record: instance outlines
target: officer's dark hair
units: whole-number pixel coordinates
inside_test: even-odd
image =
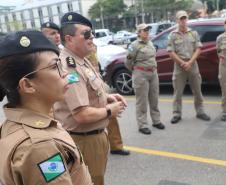
[[[38,63],[38,57],[40,52],[34,52],[36,53],[15,55],[3,58],[0,59],[0,101],[2,101],[5,96],[7,97],[8,101],[8,107],[15,107],[21,103],[20,95],[18,89],[18,84],[21,78],[25,76],[27,74],[37,69]],[[30,75],[26,78],[33,78],[35,75],[35,73]]]
[[[77,29],[75,24],[67,24],[63,26],[62,26],[60,30],[60,34],[63,46],[65,43],[65,37],[66,35],[75,36],[76,31]]]

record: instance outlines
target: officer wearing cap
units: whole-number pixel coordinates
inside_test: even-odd
[[[121,155],[126,156],[130,154],[130,151],[124,149],[123,147],[123,143],[121,134],[119,125],[118,120],[116,117],[111,117],[113,118],[109,119],[109,123],[107,127],[109,143],[110,145],[110,153],[114,155]],[[94,49],[94,51],[90,52],[92,53],[88,55],[87,58],[95,68],[95,69],[99,74],[100,72],[99,67],[99,63],[97,57],[97,47],[95,44]],[[110,89],[108,85],[106,84],[105,84],[107,93],[108,92],[110,92]]]
[[[39,31],[22,31],[9,34],[0,40],[0,101],[6,96],[8,101],[4,108],[6,119],[0,128],[0,146],[1,150],[0,163],[0,183],[7,185],[17,184],[23,185],[40,184],[45,185],[50,184],[63,185],[92,184],[91,178],[86,165],[85,165],[81,154],[68,133],[64,130],[59,122],[48,116],[50,109],[56,101],[61,101],[64,97],[64,93],[68,87],[68,82],[66,79],[67,71],[63,70],[62,66],[58,57],[59,53],[58,49]]]
[[[149,35],[149,31],[150,27],[147,24],[143,23],[137,26],[138,39],[131,44],[128,49],[128,54],[127,59],[125,63],[128,69],[132,70],[132,79],[133,87],[135,92],[136,100],[136,117],[139,129],[142,134],[151,134],[151,130],[148,128],[147,117],[147,109],[149,104],[150,111],[150,115],[153,123],[152,126],[158,129],[164,129],[165,127],[160,120],[160,114],[158,106],[159,86],[159,81],[157,71],[157,64],[155,59],[156,53],[155,48],[150,40]]]
[[[222,114],[221,119],[222,121],[226,121],[226,83],[225,85],[226,81],[226,32],[223,33],[217,37],[216,43],[217,51],[219,59],[219,74],[218,76],[221,88],[222,96]],[[224,25],[225,31],[226,29],[226,22],[225,20]]]
[[[75,142],[79,147],[84,157],[84,160],[88,167],[93,181],[95,185],[104,185],[104,177],[107,161],[107,156],[109,148],[109,144],[105,130],[109,122],[109,118],[118,116],[125,110],[126,103],[123,97],[117,94],[110,95],[105,92],[104,83],[99,75],[91,64],[86,58],[93,50],[94,45],[93,42],[92,25],[90,21],[78,13],[70,12],[64,15],[61,20],[61,38],[65,47],[61,52],[60,57],[63,65],[69,72],[71,83],[65,94],[65,100],[58,102],[54,105],[54,114],[55,118],[63,122],[63,127],[68,131]]]
[[[44,35],[49,39],[57,46],[58,46],[59,49],[62,49],[63,47],[61,43],[60,32],[59,34],[60,30],[60,29],[58,25],[52,22],[46,22],[41,25],[41,30]]]
[[[210,121],[210,117],[205,113],[203,105],[203,98],[201,90],[201,77],[196,59],[200,55],[202,45],[200,41],[198,33],[195,31],[190,29],[187,25],[188,15],[186,11],[181,10],[176,13],[177,29],[170,34],[168,44],[167,50],[170,56],[174,60],[173,83],[174,90],[173,111],[173,117],[171,120],[172,124],[178,123],[181,119],[182,111],[181,113],[182,105],[182,96],[184,88],[188,81],[194,95],[194,104],[196,112],[196,118],[206,121]]]

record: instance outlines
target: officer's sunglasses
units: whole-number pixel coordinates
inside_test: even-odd
[[[87,40],[91,38],[93,36],[95,36],[95,32],[92,30],[87,30],[81,33],[83,35],[85,40]]]
[[[58,71],[60,77],[62,78],[64,73],[64,70],[60,59],[58,58],[53,60],[55,61],[55,63],[47,66],[48,67],[44,67],[37,70],[31,72],[22,77],[23,78],[29,78],[33,74],[38,72],[38,71],[50,68],[54,68],[56,67]]]

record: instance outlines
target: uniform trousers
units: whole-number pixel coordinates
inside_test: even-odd
[[[101,132],[103,133],[92,135],[88,135],[84,136],[71,134],[71,136],[74,141],[79,148],[83,156],[83,157],[85,163],[88,167],[94,185],[104,185],[104,176],[106,169],[107,159],[109,148],[109,144],[106,132]]]
[[[123,148],[123,144],[121,135],[119,126],[117,118],[113,117],[109,119],[109,123],[107,128],[108,132],[108,137],[110,145],[110,149],[111,151],[118,150],[122,150]]]
[[[158,106],[159,90],[159,80],[158,75],[156,70],[152,71],[154,72],[149,71],[145,72],[146,71],[133,70],[132,77],[133,88],[134,88],[136,99],[136,115],[137,123],[139,128],[146,128],[148,127],[147,118],[147,114],[148,106],[149,104],[150,114],[153,123],[156,124],[160,123],[160,114]]]
[[[219,80],[221,88],[222,96],[222,109],[223,115],[226,115],[226,63],[222,64],[221,62],[219,65]]]
[[[200,73],[190,71],[188,72],[184,71],[173,75],[173,85],[174,91],[173,110],[173,116],[181,116],[182,112],[182,97],[184,90],[186,83],[187,85],[187,80],[189,84],[191,89],[194,96],[194,103],[195,109],[197,114],[202,114],[204,113],[203,102],[203,98],[201,90],[201,85],[202,81]]]

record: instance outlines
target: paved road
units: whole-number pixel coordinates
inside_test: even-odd
[[[107,166],[106,181],[106,185],[194,185],[226,185],[226,122],[220,122],[220,115],[221,111],[220,102],[220,94],[219,87],[206,87],[204,92],[205,98],[205,107],[207,112],[212,118],[211,122],[206,122],[196,119],[194,110],[192,97],[189,91],[185,92],[183,108],[183,119],[181,123],[174,125],[170,124],[172,108],[172,88],[165,88],[161,89],[160,102],[160,108],[162,119],[166,126],[166,130],[160,131],[151,127],[151,122],[149,117],[150,126],[153,135],[147,136],[138,133],[135,118],[135,100],[134,96],[126,97],[129,106],[120,119],[120,125],[125,145],[132,153],[129,157],[125,157],[109,155],[109,161]],[[0,111],[0,120],[3,120],[3,116]]]
[[[172,88],[161,93],[160,98],[160,108],[162,119],[166,126],[166,130],[160,131],[150,126],[153,135],[147,136],[138,133],[135,118],[135,96],[127,97],[128,104],[128,108],[120,119],[120,125],[124,141],[126,147],[132,151],[131,157],[122,157],[109,155],[109,162],[107,167],[106,184],[109,185],[170,185],[226,185],[226,136],[226,122],[220,122],[220,115],[221,111],[220,102],[220,94],[219,89],[215,90],[207,87],[204,92],[205,96],[205,105],[206,111],[212,118],[211,122],[206,122],[196,119],[193,104],[192,95],[187,91],[184,97],[183,110],[183,119],[179,124],[173,125],[170,123],[172,108]]]

